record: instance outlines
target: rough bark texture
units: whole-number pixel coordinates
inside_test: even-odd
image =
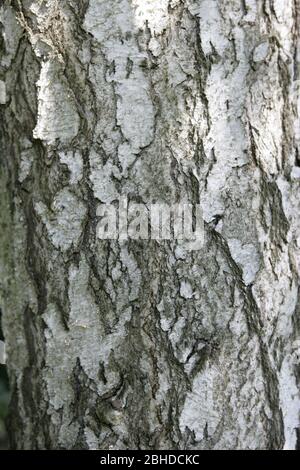
[[[1,302],[12,393],[10,430],[13,448],[34,449],[79,448],[98,449],[296,449],[299,432],[299,311],[300,236],[299,227],[299,193],[300,171],[297,87],[299,83],[298,0],[18,0],[1,2],[0,108],[1,112]],[[184,199],[202,206],[205,223],[205,246],[196,252],[175,241],[103,241],[96,239],[97,205],[116,201],[121,194],[133,201],[171,203]]]

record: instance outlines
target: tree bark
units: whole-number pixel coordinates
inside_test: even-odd
[[[299,151],[299,37],[299,0],[42,0],[4,1],[1,6],[0,104],[1,120],[1,305],[12,396],[9,430],[13,449],[295,449],[299,444],[299,293],[300,254],[299,207],[300,160]],[[115,202],[121,196],[147,205],[155,201],[172,204],[180,200],[201,204],[205,226],[205,244],[200,250],[189,251],[183,242],[148,240],[99,240],[96,235],[98,205]]]

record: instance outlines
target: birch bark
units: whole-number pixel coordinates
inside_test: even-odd
[[[3,0],[0,7],[1,217],[1,304],[9,374],[12,391],[10,429],[13,449],[294,449],[299,447],[299,283],[300,261],[299,202],[300,163],[299,148],[299,0],[12,0]],[[98,204],[115,202],[121,196],[147,205],[155,201],[172,204],[180,200],[201,204],[205,225],[205,246],[193,252],[177,241],[102,241],[96,238]]]

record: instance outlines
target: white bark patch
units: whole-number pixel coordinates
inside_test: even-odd
[[[149,0],[133,0],[132,3],[135,8],[134,21],[135,25],[139,28],[144,29],[147,22],[150,29],[153,35],[157,35],[161,34],[168,24],[169,19],[168,10],[169,4],[169,0],[151,0],[149,3]]]
[[[64,425],[60,431],[60,442],[66,446],[72,447],[75,443],[79,428],[79,424],[75,422],[71,423],[71,413],[70,406],[74,398],[69,375],[76,358],[71,357],[75,353],[71,350],[67,332],[62,327],[60,316],[54,305],[50,304],[46,312],[43,317],[47,327],[45,334],[47,345],[46,365],[49,369],[49,373],[45,375],[50,404],[49,413],[54,424],[60,428],[62,423],[67,423],[67,426]],[[63,414],[61,418],[55,411],[61,409]]]
[[[269,43],[267,42],[262,42],[254,49],[253,54],[253,61],[256,62],[260,62],[266,59],[269,49]]]
[[[98,439],[93,430],[86,426],[84,430],[84,433],[88,447],[89,450],[98,450]]]
[[[135,154],[131,152],[131,148],[129,144],[125,142],[125,143],[120,145],[118,149],[118,158],[121,164],[123,173],[127,170],[130,165],[134,162],[136,158]]]
[[[85,29],[92,33],[97,40],[102,43],[105,44],[109,37],[113,36],[122,35],[122,36],[132,32],[133,24],[133,13],[128,0],[114,0],[108,3],[106,0],[90,0],[84,23]]]
[[[113,388],[120,379],[117,373],[107,369],[106,374],[107,384],[101,384],[98,379],[99,363],[103,362],[107,367],[111,351],[115,350],[125,334],[125,326],[131,316],[131,308],[126,309],[121,313],[120,318],[111,334],[107,334],[99,319],[99,309],[89,291],[89,268],[84,260],[80,261],[79,267],[71,266],[69,272],[69,292],[70,306],[69,331],[62,327],[60,315],[54,305],[50,305],[43,317],[47,325],[45,334],[47,341],[47,352],[46,363],[49,373],[45,371],[45,376],[51,407],[49,411],[54,422],[58,425],[61,413],[63,413],[62,421],[64,426],[60,433],[60,443],[68,448],[73,447],[78,431],[78,422],[72,422],[72,404],[75,399],[71,382],[73,375],[73,371],[78,359],[84,371],[97,387],[100,395]]]
[[[295,450],[297,441],[296,429],[299,428],[300,420],[300,394],[296,380],[293,361],[291,355],[288,355],[284,360],[282,364],[279,379],[280,403],[283,415],[284,427],[285,441],[284,450]]]
[[[96,152],[93,149],[90,153],[90,179],[93,186],[94,196],[102,202],[108,204],[115,200],[119,198],[119,194],[115,185],[114,178],[118,178],[120,173],[119,169],[109,161],[103,164],[101,156]]]
[[[245,0],[245,5],[247,13],[243,18],[241,23],[255,24],[257,15],[257,4],[256,0]]]
[[[293,0],[274,0],[274,10],[276,15],[277,21],[273,23],[274,25],[274,29],[280,37],[281,47],[289,54],[290,54],[289,50],[293,50],[293,41],[295,41],[294,34],[293,36],[294,14],[295,8]]]
[[[186,431],[186,427],[195,433],[195,437],[197,441],[201,441],[205,437],[205,428],[208,436],[212,436],[216,429],[222,417],[222,405],[220,401],[223,397],[217,393],[216,386],[217,376],[219,373],[217,369],[213,366],[205,369],[202,373],[197,374],[193,382],[193,387],[191,392],[187,394],[184,406],[180,418],[180,428],[183,433]]]
[[[4,81],[0,80],[0,104],[5,104],[7,99],[6,96],[6,85]]]
[[[70,151],[68,152],[61,152],[59,153],[59,157],[61,162],[67,165],[70,172],[70,183],[72,184],[76,184],[82,179],[83,173],[83,162],[81,154],[77,151]]]
[[[238,25],[232,31],[236,46],[236,53],[238,64],[234,69],[228,61],[213,64],[206,85],[206,95],[208,99],[211,124],[209,133],[203,140],[206,155],[214,154],[214,161],[207,175],[207,190],[202,194],[201,202],[204,220],[210,222],[216,214],[223,214],[225,210],[224,203],[224,195],[228,186],[227,179],[231,174],[234,167],[240,167],[248,163],[249,157],[246,152],[247,142],[244,126],[241,119],[243,106],[246,98],[247,88],[236,84],[245,83],[249,67],[249,61],[243,46],[245,33]],[[230,55],[231,45],[227,38],[221,34],[219,23],[221,19],[216,5],[210,10],[211,2],[203,2],[200,15],[200,26],[201,42],[207,54],[211,52],[211,43],[216,48],[220,55],[224,56],[224,50]],[[215,27],[220,33],[214,34]],[[206,3],[207,11],[203,8]],[[238,18],[234,19],[238,22]]]
[[[227,40],[225,35],[222,30],[222,20],[219,13],[218,8],[218,2],[213,2],[210,0],[205,0],[201,2],[196,4],[192,10],[195,15],[196,13],[200,20],[200,26],[202,45],[203,50],[206,55],[212,52],[212,44],[220,55],[225,51]]]
[[[260,259],[259,254],[256,247],[252,244],[242,244],[241,240],[235,239],[228,239],[228,245],[232,257],[242,270],[243,280],[246,285],[252,283],[255,279],[256,275],[259,270],[260,264]]]
[[[187,299],[191,299],[193,296],[193,290],[191,284],[187,281],[182,281],[180,287],[180,294],[183,298]]]
[[[257,157],[264,172],[270,175],[276,175],[282,167],[282,143],[283,137],[282,130],[282,126],[277,123],[281,123],[283,105],[284,105],[281,86],[278,80],[278,76],[269,68],[267,73],[258,80],[252,85],[249,100],[249,109],[248,113],[251,119],[251,124],[253,127],[253,137],[257,150]],[[272,58],[274,68],[276,57]]]
[[[35,204],[35,209],[40,216],[47,229],[50,238],[55,247],[65,251],[77,243],[82,231],[82,223],[86,213],[86,207],[78,198],[67,189],[63,189],[55,196],[50,213],[44,203],[40,202]]]
[[[154,111],[150,97],[150,91],[143,73],[139,68],[138,62],[134,67],[132,74],[132,78],[125,79],[121,79],[117,86],[117,93],[121,95],[123,100],[118,100],[117,113],[117,119],[120,126],[125,137],[132,145],[132,149],[133,153],[138,152],[139,149],[149,145],[153,138],[154,124]],[[122,72],[124,72],[124,66],[122,66]]]
[[[292,168],[291,177],[294,179],[300,179],[300,167],[296,166],[298,167],[294,167]]]
[[[186,325],[186,320],[184,317],[180,317],[176,323],[175,323],[169,336],[171,343],[173,348],[174,354],[181,363],[185,363],[190,352],[191,352],[191,347],[190,349],[189,345],[185,348],[183,339],[184,335],[184,329]]]
[[[43,140],[49,144],[53,144],[57,138],[62,142],[69,142],[78,134],[80,122],[73,96],[61,73],[60,65],[50,60],[43,63],[41,69],[40,78],[38,82],[39,91],[38,96],[38,118],[37,125],[33,132],[35,138]]]
[[[138,153],[140,149],[150,144],[153,138],[154,128],[154,110],[151,99],[149,82],[143,70],[143,66],[147,56],[140,52],[135,39],[131,34],[137,29],[134,25],[134,11],[128,0],[108,2],[104,0],[91,0],[85,19],[84,26],[102,45],[109,64],[114,63],[114,73],[107,76],[107,81],[111,81],[114,85],[117,98],[117,122],[121,129],[122,133],[130,146],[128,159],[133,160],[132,154]],[[122,164],[124,167],[124,152],[122,147]]]

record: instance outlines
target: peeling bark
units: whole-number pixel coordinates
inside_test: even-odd
[[[3,1],[0,7],[1,217],[1,305],[12,394],[10,426],[12,448],[25,449],[296,449],[299,432],[299,282],[300,264],[299,199],[300,166],[299,147],[299,0],[25,0]],[[201,204],[205,223],[205,245],[196,252],[175,241],[102,241],[96,238],[97,208],[100,203],[110,203],[125,195],[132,201],[149,204],[155,201],[172,204],[182,200]]]

